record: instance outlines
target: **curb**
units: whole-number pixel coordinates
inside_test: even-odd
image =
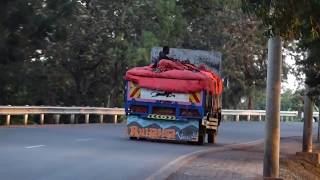
[[[245,146],[251,146],[259,144],[264,142],[264,139],[261,139],[257,140],[244,143],[234,144],[227,145],[222,147],[209,148],[204,150],[201,150],[190,153],[183,155],[172,161],[167,164],[154,173],[147,177],[145,180],[163,180],[168,178],[169,176],[177,171],[186,164],[204,154],[209,153],[224,151],[234,149],[232,148],[237,148]]]

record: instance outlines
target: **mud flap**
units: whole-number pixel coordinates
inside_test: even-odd
[[[216,137],[218,129],[219,124],[219,120],[220,119],[211,117],[207,118],[207,116],[204,120],[204,125],[205,123],[208,139],[208,143],[212,143],[214,144],[216,140]]]

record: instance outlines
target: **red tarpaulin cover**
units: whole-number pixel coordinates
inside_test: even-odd
[[[138,67],[133,68],[127,71],[126,76],[126,80],[132,81],[140,86],[140,87],[145,88],[157,90],[173,92],[182,93],[187,93],[196,92],[201,90],[205,90],[213,94],[222,94],[222,83],[221,78],[217,75],[210,71],[205,69],[204,67],[198,68],[191,64],[182,63],[178,61],[174,61],[162,59],[158,64],[158,70],[156,71],[153,70],[152,66]]]

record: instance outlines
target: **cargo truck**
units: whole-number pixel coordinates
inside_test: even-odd
[[[127,120],[127,132],[130,139],[148,139],[173,141],[194,142],[201,145],[206,141],[207,136],[207,143],[215,143],[215,142],[221,119],[221,104],[222,82],[220,77],[221,65],[221,56],[220,52],[171,48],[170,51],[170,60],[166,59],[160,60],[156,68],[149,66],[133,68],[127,71],[126,75],[125,94],[125,109]],[[151,57],[154,61],[161,50],[160,46],[152,49]]]

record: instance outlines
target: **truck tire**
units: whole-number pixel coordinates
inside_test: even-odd
[[[134,137],[130,136],[129,139],[132,140],[137,140],[137,137]]]
[[[199,126],[198,140],[197,145],[203,145],[205,142],[205,128],[201,123]]]
[[[208,143],[215,144],[216,140],[216,132],[213,130],[209,130],[207,134],[208,136]]]
[[[199,133],[197,145],[203,145],[204,143],[205,137],[204,139],[204,134],[203,133]]]

